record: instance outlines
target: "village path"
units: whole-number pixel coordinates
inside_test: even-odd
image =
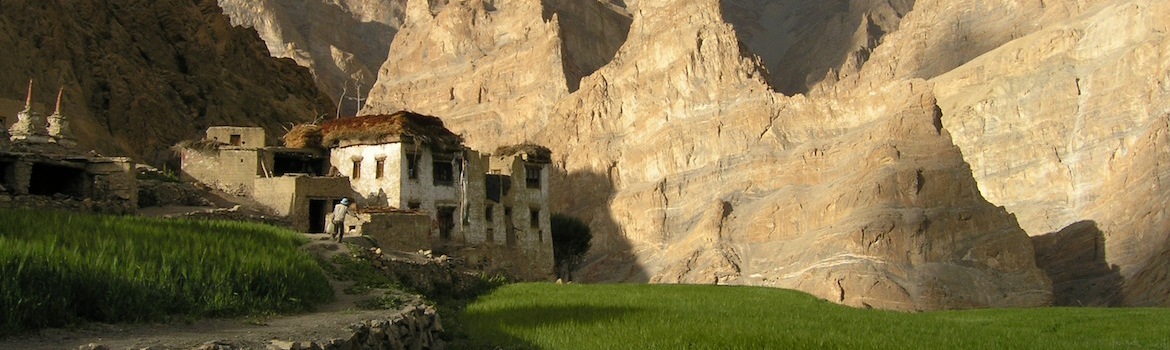
[[[211,341],[223,341],[249,349],[267,349],[274,339],[279,342],[322,341],[350,336],[346,329],[348,325],[366,320],[391,318],[422,301],[417,299],[405,302],[402,310],[364,310],[356,306],[357,302],[385,294],[385,290],[374,290],[362,295],[351,295],[343,292],[352,282],[334,280],[329,276],[337,299],[331,303],[318,306],[315,312],[298,315],[270,317],[247,317],[224,319],[208,319],[192,321],[178,321],[162,324],[104,324],[90,323],[66,329],[46,329],[33,333],[23,334],[0,340],[0,349],[58,350],[63,349],[75,349],[92,343],[104,345],[112,349],[191,349]],[[312,242],[301,248],[330,260],[333,255],[351,253],[346,245],[330,241],[325,234],[310,234]]]

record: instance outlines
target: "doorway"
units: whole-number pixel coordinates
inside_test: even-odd
[[[329,200],[325,199],[309,199],[309,216],[310,220],[309,227],[309,233],[325,233],[326,223],[330,210]]]
[[[456,207],[438,207],[438,216],[440,232],[440,236],[443,241],[450,241],[452,232],[455,225],[455,215]]]
[[[87,177],[83,169],[44,163],[35,163],[32,168],[32,172],[29,185],[29,193],[33,195],[53,196],[58,193],[77,198],[85,197]]]

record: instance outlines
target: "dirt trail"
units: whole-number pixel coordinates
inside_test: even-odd
[[[166,349],[191,349],[210,341],[224,341],[250,349],[266,349],[271,340],[290,341],[321,341],[349,336],[345,326],[365,320],[387,318],[403,312],[400,310],[362,310],[355,306],[355,302],[383,295],[385,290],[373,290],[363,295],[349,295],[342,291],[353,282],[331,280],[337,300],[329,304],[319,306],[316,312],[300,315],[259,318],[208,319],[189,322],[178,321],[165,324],[139,324],[127,325],[87,324],[68,329],[46,329],[35,333],[19,335],[0,340],[0,349],[76,349],[80,346],[92,343],[105,345],[112,349],[142,349],[152,347]],[[328,241],[328,235],[308,235],[313,241],[302,248],[314,254],[319,254],[327,259],[336,254],[349,254],[348,246]],[[418,298],[406,298],[404,309],[422,301]]]

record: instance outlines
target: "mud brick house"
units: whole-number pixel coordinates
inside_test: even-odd
[[[324,233],[328,212],[341,197],[354,198],[359,219],[346,221],[349,230],[374,238],[382,247],[405,251],[427,250],[458,256],[484,269],[505,272],[517,278],[533,280],[546,279],[552,275],[553,263],[548,193],[549,149],[533,144],[499,148],[494,154],[483,154],[464,146],[462,137],[446,129],[439,118],[407,112],[400,113],[343,118],[318,125],[298,125],[285,138],[285,147],[264,147],[265,132],[259,128],[211,127],[204,140],[181,144],[183,177],[238,194],[250,196],[276,213],[290,217],[298,230]]]

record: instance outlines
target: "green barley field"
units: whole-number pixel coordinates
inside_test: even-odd
[[[584,285],[518,284],[504,286],[468,305],[456,318],[462,339],[455,339],[456,348],[547,349],[1170,349],[1170,309],[1147,308],[1127,309],[1067,308],[1000,309],[911,313],[855,309],[836,305],[799,292],[771,288],[674,285]]]
[[[297,250],[307,239],[295,232],[268,226],[241,223],[150,219],[135,217],[93,216],[63,213],[0,209],[0,333],[26,329],[64,326],[84,321],[115,322],[157,321],[175,317],[213,317],[281,313],[302,311],[333,298],[332,290],[320,267],[313,258]]]

